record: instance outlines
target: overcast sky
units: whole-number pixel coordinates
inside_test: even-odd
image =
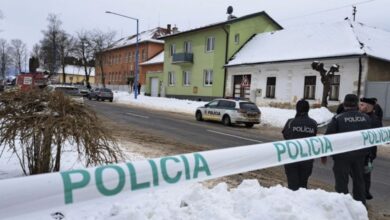
[[[309,23],[342,21],[346,17],[352,17],[352,4],[356,4],[357,8],[356,20],[363,23],[390,31],[390,0],[265,0],[136,0],[15,0],[0,0],[0,9],[3,15],[0,21],[0,37],[8,40],[18,38],[25,42],[29,49],[42,38],[42,32],[47,26],[47,17],[49,13],[57,14],[63,23],[63,27],[68,33],[73,34],[82,29],[89,30],[96,28],[106,31],[116,31],[117,38],[136,33],[136,26],[134,21],[105,13],[107,10],[139,18],[141,31],[158,26],[164,27],[168,24],[176,25],[181,30],[185,30],[206,25],[211,23],[227,20],[226,9],[230,4],[234,9],[233,15],[240,16],[261,11],[265,11],[285,28]]]

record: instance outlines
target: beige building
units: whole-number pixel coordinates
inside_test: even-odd
[[[85,71],[83,66],[69,65],[68,64],[65,68],[65,74],[66,76],[65,83],[76,84],[84,84],[85,82]],[[90,85],[95,84],[95,68],[93,67],[88,67],[86,70],[90,72],[89,79]],[[61,68],[58,72],[57,77],[59,83],[63,83],[63,79],[62,70]]]

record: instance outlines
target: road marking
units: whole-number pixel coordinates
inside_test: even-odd
[[[222,135],[233,137],[240,139],[246,140],[259,143],[263,143],[263,141],[261,141],[253,139],[246,138],[230,134],[220,132],[212,130],[206,130],[213,133],[216,133]]]
[[[147,118],[147,119],[150,117],[146,116],[140,115],[132,113],[125,113],[128,115],[139,117],[143,118]]]

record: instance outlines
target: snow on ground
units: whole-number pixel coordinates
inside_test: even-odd
[[[129,219],[134,220],[144,220],[148,219],[159,220],[207,219],[220,220],[270,219],[275,220],[294,219],[311,219],[322,220],[326,219],[339,220],[364,220],[368,219],[366,210],[362,204],[355,201],[348,195],[327,192],[322,190],[308,190],[302,189],[294,192],[280,185],[268,188],[260,186],[257,180],[244,180],[237,188],[229,189],[226,183],[221,183],[210,190],[200,184],[187,184],[175,186],[175,190],[163,189],[147,193],[129,194],[120,195],[114,198],[108,198],[93,200],[75,205],[64,207],[56,210],[65,216],[65,220],[88,219],[100,220],[104,219],[115,220]],[[20,216],[19,220],[24,218],[45,220],[54,219],[51,217],[52,211],[36,212],[28,216]]]
[[[127,92],[122,92],[114,91],[114,102],[125,104],[130,104],[135,106],[158,110],[178,112],[195,115],[196,108],[205,105],[207,102],[183,100],[171,98],[153,97],[140,95],[134,100],[134,95]],[[292,109],[283,109],[267,107],[259,107],[262,113],[261,118],[261,125],[267,125],[275,127],[283,127],[289,118],[293,118],[297,112]],[[330,121],[333,115],[328,109],[321,107],[323,108],[310,109],[309,116],[316,120],[319,125],[323,125]]]
[[[123,193],[119,196],[92,200],[68,206],[47,210],[38,211],[27,215],[17,216],[12,219],[29,219],[50,220],[54,219],[54,213],[59,212],[68,220],[89,219],[100,220],[104,219],[121,220],[129,219],[136,220],[143,220],[147,219],[160,220],[170,219],[174,220],[191,219],[235,220],[256,219],[309,219],[360,220],[366,220],[368,215],[366,209],[361,203],[356,201],[349,195],[328,192],[317,189],[308,190],[302,189],[294,192],[280,185],[268,188],[260,186],[257,180],[244,180],[237,188],[229,189],[226,183],[221,183],[210,189],[205,187],[198,183],[175,185],[174,190],[167,188],[146,192]],[[8,176],[0,175],[0,179],[9,178],[22,175],[16,158],[6,151],[0,161],[0,172],[9,174]],[[64,156],[63,170],[82,167],[81,163],[76,162],[76,155],[68,151]],[[142,155],[126,152],[126,158],[131,161],[145,159]]]
[[[171,220],[192,219],[237,220],[246,219],[307,219],[364,220],[368,219],[367,211],[361,203],[356,201],[349,195],[331,193],[316,189],[309,190],[301,189],[295,192],[279,185],[268,188],[260,186],[257,180],[245,180],[237,188],[229,189],[226,183],[221,183],[210,189],[198,183],[175,185],[174,190],[167,188],[146,192],[139,192],[132,194],[124,193],[116,197],[96,199],[73,205],[58,208],[54,210],[44,210],[15,218],[18,219],[56,219],[52,212],[60,212],[66,220],[77,219],[105,219],[120,220],[124,219],[141,220],[149,219],[158,220],[173,219]],[[173,111],[193,114],[197,107],[206,103],[199,102],[141,96],[136,101],[127,93],[115,92],[115,102],[126,103],[160,110]],[[16,156],[5,150],[0,160],[0,180],[24,175],[20,169]],[[271,108],[261,108],[263,115],[263,122],[276,126],[282,126],[287,119],[294,116],[296,111]],[[77,162],[77,155],[72,151],[70,144],[63,156],[62,170],[84,167],[82,163]],[[326,109],[317,109],[310,112],[310,115],[319,121],[329,120],[331,116]],[[141,155],[130,152],[125,152],[126,160],[132,161],[146,159]]]

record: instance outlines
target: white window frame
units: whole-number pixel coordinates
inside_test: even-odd
[[[168,72],[168,85],[170,86],[174,86],[176,84],[176,80],[175,73],[173,72]]]
[[[240,40],[240,35],[238,32],[237,34],[235,34],[234,38],[234,42],[237,46],[239,44]]]
[[[184,44],[184,52],[187,53],[192,53],[192,43],[189,41],[185,41]]]
[[[170,56],[174,56],[172,55],[176,53],[176,45],[175,44],[171,44],[170,47]]]
[[[208,37],[206,39],[206,43],[205,48],[206,52],[213,52],[215,48],[215,37],[213,36]]]
[[[213,84],[213,70],[207,69],[209,70],[204,70],[204,83],[203,81],[204,86],[212,86]]]
[[[316,91],[317,77],[315,76],[304,76],[304,96],[302,96],[306,99],[310,100],[314,100],[316,97]],[[314,78],[315,80],[314,84],[306,84],[305,82],[307,77]]]
[[[191,72],[189,71],[183,71],[183,85],[186,86],[190,86],[191,84]]]

